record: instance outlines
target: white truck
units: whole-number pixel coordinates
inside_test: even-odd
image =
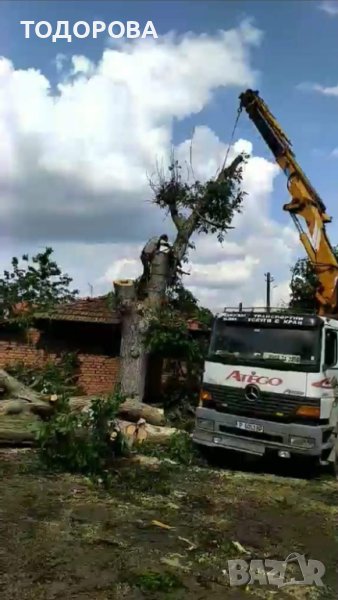
[[[274,450],[286,458],[294,454],[310,456],[323,463],[328,462],[337,472],[337,420],[337,400],[338,360],[337,345],[338,323],[338,261],[326,233],[326,224],[332,221],[321,198],[297,162],[288,138],[258,92],[250,89],[240,95],[240,113],[244,108],[269,148],[287,179],[287,188],[292,200],[282,207],[290,215],[299,233],[300,240],[312,265],[317,285],[313,300],[315,314],[293,314],[280,309],[276,311],[238,310],[226,310],[215,318],[208,358],[205,363],[201,394],[201,404],[197,410],[193,440],[202,446],[221,447],[261,455],[267,450]]]
[[[337,469],[337,446],[338,398],[337,394],[338,364],[338,321],[317,315],[293,314],[277,309],[266,311],[259,309],[227,309],[214,320],[208,356],[205,363],[200,400],[200,405],[197,409],[193,440],[197,445],[233,450],[261,456],[270,450],[285,458],[300,455],[310,457],[322,464],[330,464]]]

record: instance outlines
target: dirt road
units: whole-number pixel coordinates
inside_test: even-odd
[[[111,492],[101,491],[84,478],[67,475],[48,475],[40,472],[33,451],[14,453],[0,452],[0,584],[1,600],[50,600],[171,599],[208,600],[262,598],[292,599],[336,598],[338,590],[338,484],[330,479],[303,480],[270,475],[164,465],[157,473],[137,467],[118,469]],[[231,587],[224,571],[230,558],[271,558],[284,560],[293,551],[325,563],[324,588],[295,586],[278,589],[257,584],[247,587]],[[289,573],[299,578],[299,572],[292,573],[292,566]]]

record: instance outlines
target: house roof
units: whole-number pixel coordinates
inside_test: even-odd
[[[111,324],[118,324],[120,321],[119,315],[110,304],[108,295],[104,295],[106,296],[81,298],[66,304],[57,306],[49,313],[36,313],[35,317],[38,319],[47,319],[65,321],[72,321],[98,323]]]
[[[114,309],[109,300],[109,294],[93,298],[91,297],[81,298],[65,304],[61,304],[57,306],[52,310],[47,312],[35,312],[35,320],[46,320],[80,322],[110,324],[119,324],[121,321],[119,313]],[[188,330],[198,332],[210,332],[210,328],[195,318],[187,318]],[[27,303],[21,302],[15,306],[14,314],[18,314],[27,311]]]

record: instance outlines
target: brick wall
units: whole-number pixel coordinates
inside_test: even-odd
[[[46,361],[56,359],[61,352],[74,351],[74,343],[71,348],[67,347],[67,342],[62,343],[60,339],[56,342],[51,336],[47,340],[41,341],[42,337],[41,333],[37,328],[30,331],[28,336],[16,332],[0,331],[0,368],[20,362],[22,362],[28,366],[42,366]],[[86,351],[82,353],[80,344],[78,355],[79,362],[78,383],[83,389],[85,394],[108,393],[114,390],[119,378],[119,367],[120,361],[119,356],[108,356],[102,353]]]
[[[87,394],[105,393],[113,391],[119,379],[119,373],[120,361],[119,357],[111,357],[89,354],[79,354],[80,370],[78,384],[85,390]]]

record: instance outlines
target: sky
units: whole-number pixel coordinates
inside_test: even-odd
[[[332,244],[338,243],[338,0],[210,0],[132,1],[18,0],[0,3],[0,270],[9,268],[11,256],[34,255],[48,245],[53,247],[57,261],[73,278],[82,295],[99,295],[111,291],[115,279],[139,276],[141,269],[139,253],[148,237],[166,232],[173,240],[174,228],[164,213],[151,203],[149,180],[156,172],[156,165],[167,168],[172,150],[182,165],[189,164],[191,147],[194,175],[202,180],[214,177],[228,151],[229,160],[244,149],[251,156],[244,170],[243,187],[246,193],[241,215],[237,215],[223,245],[216,238],[202,235],[195,239],[196,250],[192,252],[184,282],[204,305],[216,311],[239,304],[263,306],[265,302],[265,272],[273,274],[272,304],[277,305],[289,299],[290,266],[305,254],[288,214],[281,209],[288,198],[286,181],[248,116],[243,113],[231,141],[239,94],[249,87],[258,90],[291,140],[298,161],[322,197],[334,222],[326,227]],[[69,21],[71,26],[78,21],[139,21],[141,30],[150,19],[159,37],[114,40],[105,34],[70,41],[37,38],[33,31],[27,40],[20,21],[50,21],[54,33],[57,21]]]

